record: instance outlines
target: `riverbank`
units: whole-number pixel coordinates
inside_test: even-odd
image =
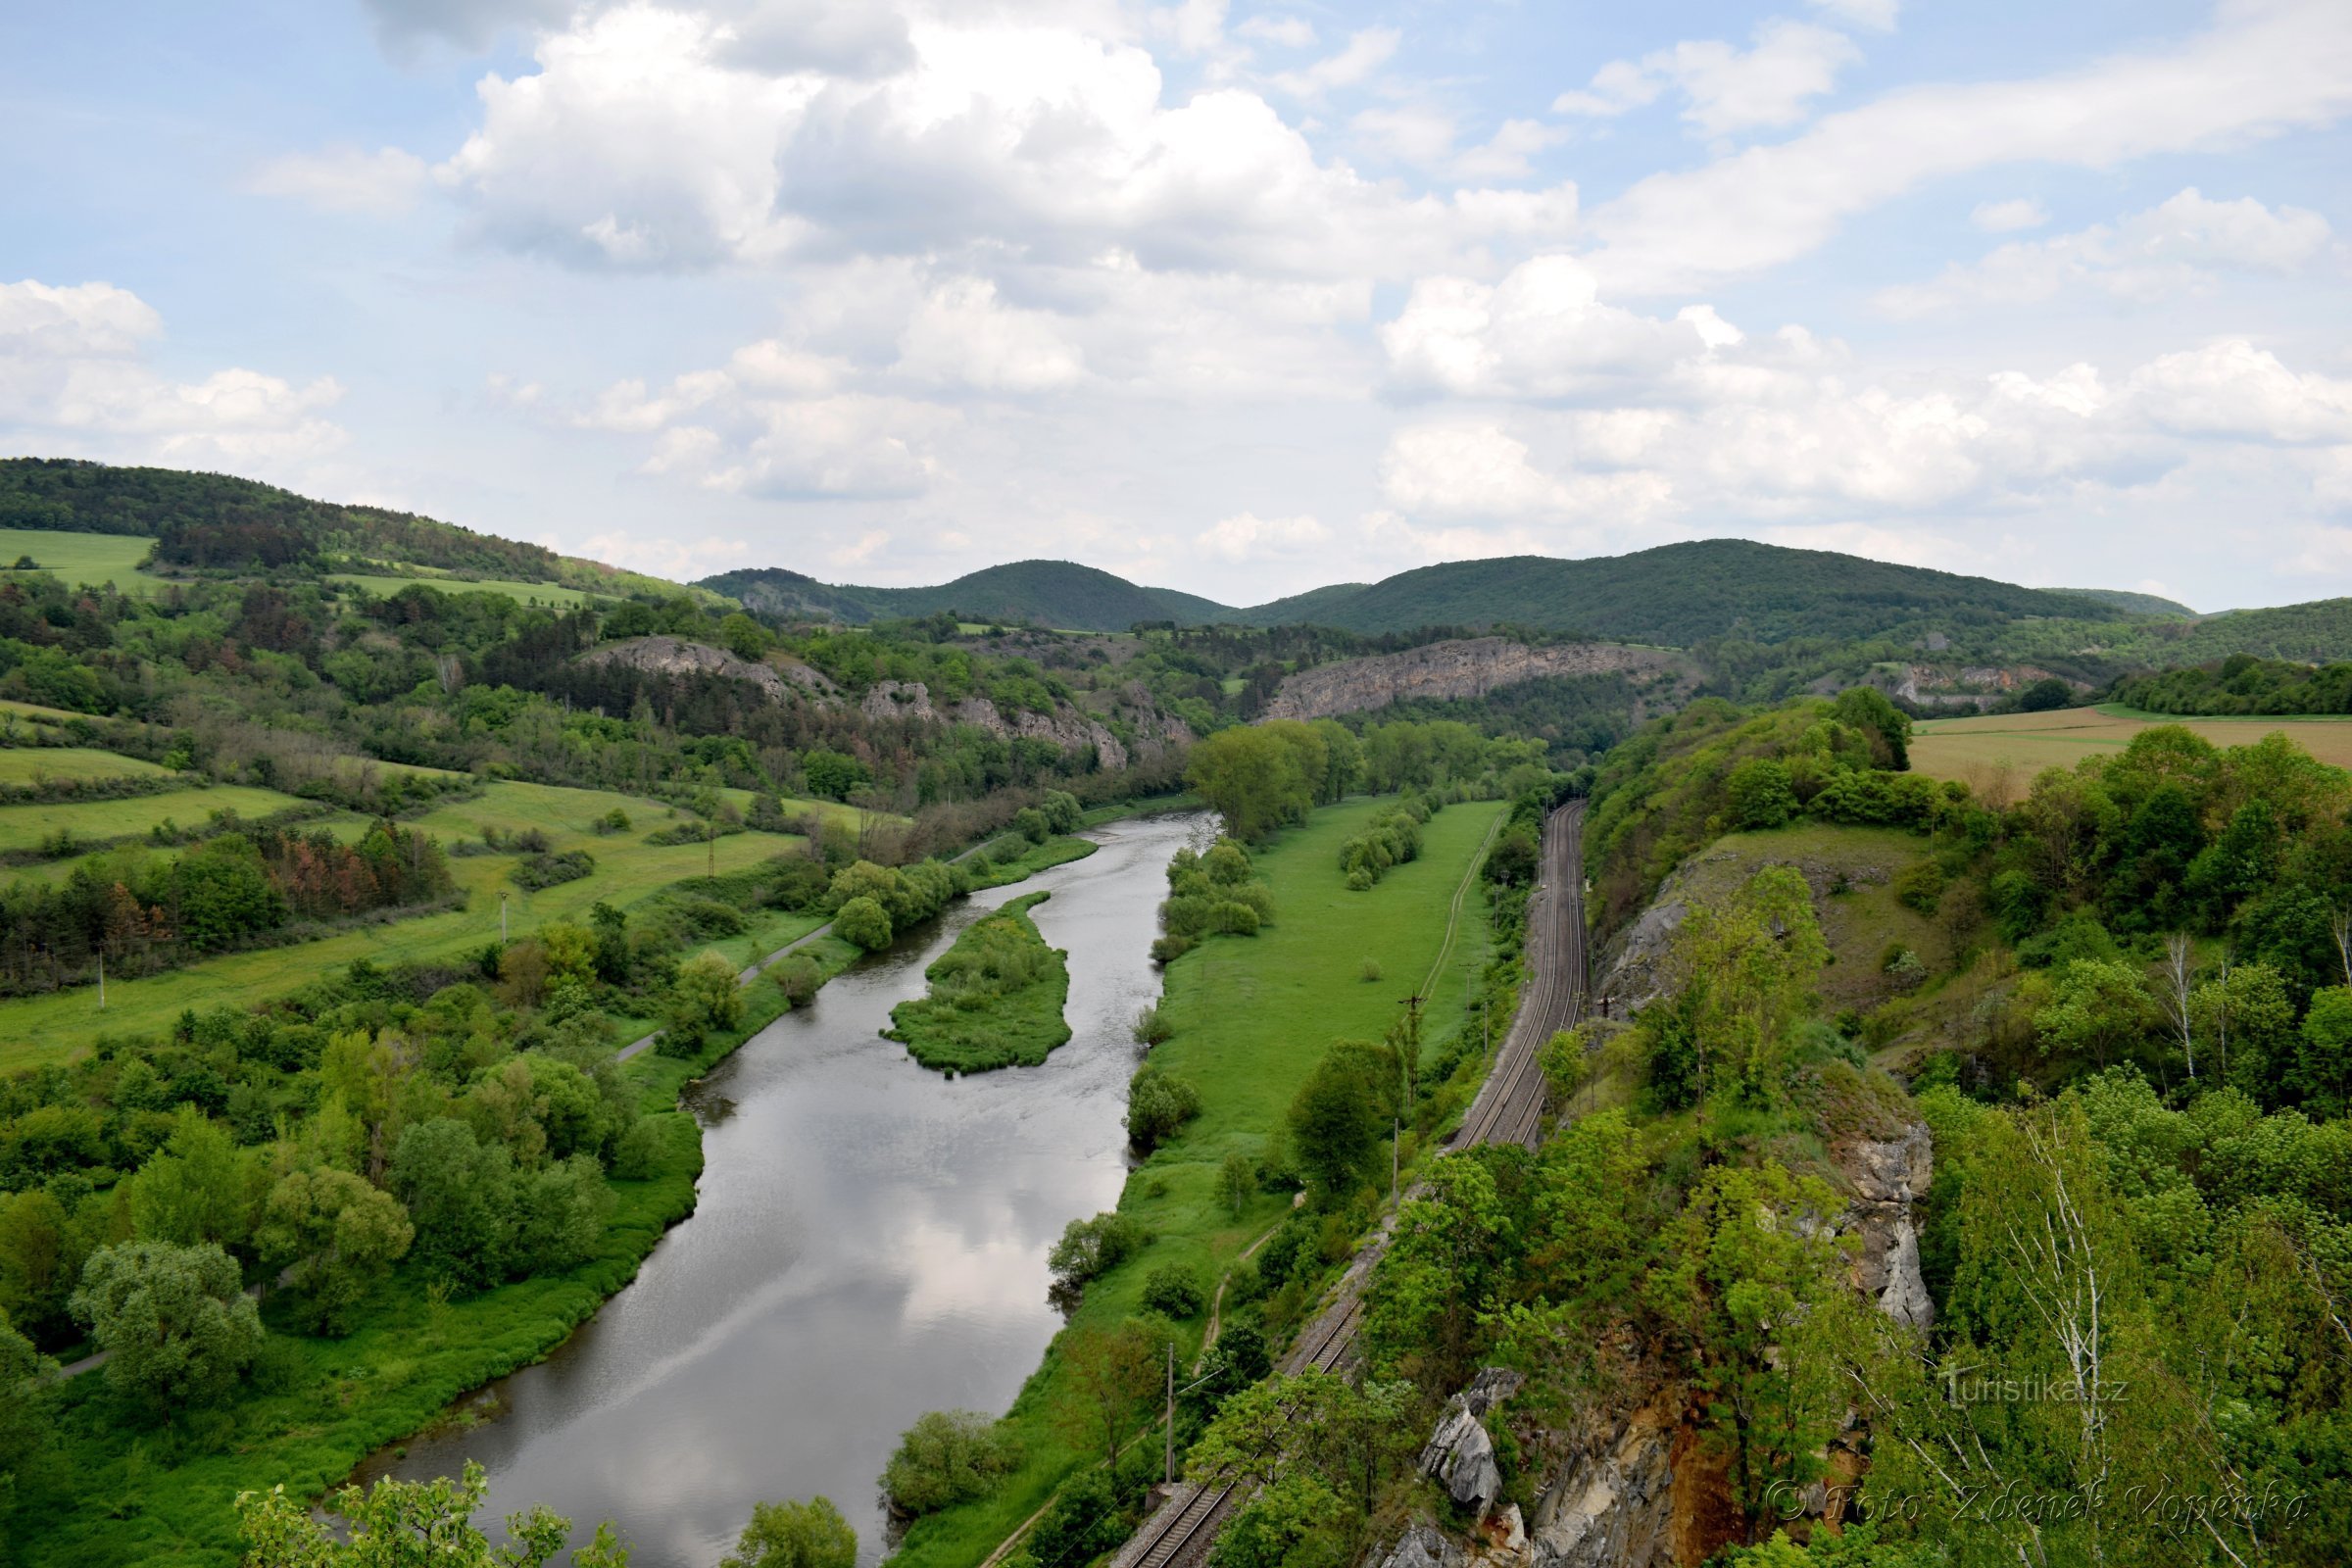
[[[436,1300],[419,1268],[403,1266],[376,1288],[355,1314],[361,1326],[342,1340],[318,1340],[292,1332],[266,1306],[274,1331],[253,1382],[231,1404],[148,1433],[124,1431],[119,1404],[98,1377],[78,1379],[60,1391],[61,1466],[75,1504],[11,1544],[29,1568],[111,1568],[160,1560],[227,1568],[239,1558],[232,1497],[241,1490],[279,1483],[307,1497],[341,1484],[372,1452],[396,1453],[412,1435],[469,1422],[475,1390],[548,1357],[632,1279],[671,1227],[696,1210],[705,1153],[703,1128],[678,1102],[681,1091],[789,1010],[780,989],[762,980],[746,986],[742,1023],[712,1037],[689,1059],[647,1053],[621,1066],[648,1118],[660,1128],[659,1156],[646,1179],[610,1181],[615,1207],[590,1257],[573,1270],[516,1281],[473,1298]],[[1022,876],[1093,853],[1082,840],[1052,840],[991,873]],[[822,932],[803,945],[828,981],[865,955]]]
[[[909,1054],[925,1068],[953,1073],[969,1073],[1015,1065],[1037,1065],[1072,1036],[1063,1014],[1070,982],[1065,955],[1046,942],[1027,912],[1052,895],[1043,891],[1012,900],[996,912],[965,927],[950,950],[926,969],[927,996],[896,1006],[886,1036],[905,1045]]]
[[[1152,1229],[1156,1238],[1129,1262],[1089,1286],[1067,1329],[1014,1400],[1004,1425],[1021,1445],[1025,1462],[999,1493],[914,1523],[893,1560],[894,1568],[973,1568],[1045,1504],[1069,1473],[1101,1460],[1068,1414],[1079,1398],[1058,1352],[1071,1334],[1111,1328],[1139,1310],[1148,1274],[1177,1264],[1210,1286],[1291,1208],[1288,1192],[1252,1192],[1237,1213],[1218,1190],[1218,1172],[1230,1153],[1255,1161],[1327,1045],[1336,1038],[1379,1039],[1399,1016],[1398,997],[1436,970],[1424,1004],[1425,1038],[1434,1038],[1436,1020],[1458,1021],[1476,994],[1490,949],[1474,884],[1463,894],[1504,802],[1448,806],[1427,825],[1421,858],[1395,868],[1369,892],[1347,889],[1338,852],[1389,800],[1361,799],[1323,808],[1253,855],[1255,870],[1271,887],[1276,915],[1254,938],[1215,938],[1167,965],[1160,1010],[1175,1032],[1150,1054],[1153,1068],[1190,1083],[1200,1093],[1201,1113],[1129,1175],[1117,1206]],[[1205,1314],[1178,1325],[1188,1359],[1205,1332]]]

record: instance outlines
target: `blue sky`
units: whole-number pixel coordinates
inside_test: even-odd
[[[779,564],[835,581],[930,582],[1003,559],[1060,555],[1238,604],[1468,555],[1605,553],[1729,533],[2046,583],[2149,588],[2208,609],[2352,594],[2351,9],[2337,0],[2028,5],[1845,0],[1751,5],[900,4],[898,0],[316,0],[311,5],[10,7],[0,40],[0,450],[223,468],[337,498],[373,500],[673,575]]]

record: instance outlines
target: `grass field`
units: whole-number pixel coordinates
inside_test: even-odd
[[[361,586],[380,597],[388,597],[417,583],[450,593],[486,592],[504,594],[526,604],[534,602],[567,609],[586,602],[591,596],[580,590],[558,585],[499,579],[471,579],[353,574],[335,574],[331,581]]]
[[[222,956],[160,975],[110,984],[104,1013],[89,988],[0,1003],[0,1071],[68,1057],[103,1034],[161,1033],[185,1007],[249,1006],[362,956],[378,962],[450,957],[498,939],[501,894],[507,894],[509,929],[518,936],[551,919],[583,920],[599,900],[624,908],[674,882],[702,874],[713,862],[720,873],[747,868],[801,842],[788,836],[746,831],[704,843],[657,847],[642,842],[648,833],[671,820],[663,803],[604,792],[498,781],[481,798],[445,805],[417,821],[446,845],[460,837],[479,838],[484,825],[510,832],[535,828],[546,833],[555,852],[585,848],[597,860],[590,876],[534,893],[514,889],[506,874],[519,857],[498,854],[450,858],[451,874],[469,897],[466,908],[345,930],[317,942]],[[299,802],[265,790],[221,789],[82,806],[0,808],[0,848],[38,841],[40,833],[18,822],[29,813],[123,813],[137,808],[196,824],[212,805],[231,804],[250,817]],[[745,938],[730,939],[721,949],[732,958],[768,937],[813,929],[819,917],[777,914]],[[590,826],[617,804],[632,816],[632,831],[602,838]],[[107,827],[104,818],[75,817],[88,836],[145,830],[144,823]],[[347,838],[365,830],[365,819],[346,815],[327,824]]]
[[[182,827],[201,827],[213,811],[231,810],[250,819],[308,803],[272,790],[247,786],[217,786],[118,800],[33,804],[0,807],[0,853],[29,850],[61,831],[70,830],[77,839],[94,841],[146,834],[152,827],[171,821]],[[34,753],[0,752],[0,759],[57,756],[54,751]]]
[[[0,748],[0,784],[32,784],[44,778],[85,780],[163,776],[171,771],[160,765],[114,753],[84,748]]]
[[[1063,1016],[1070,979],[1063,954],[1048,945],[1027,912],[1050,896],[1042,891],[1011,900],[998,911],[965,927],[950,950],[925,970],[931,993],[896,1005],[887,1037],[906,1044],[909,1054],[923,1066],[952,1073],[980,1071],[1012,1065],[1037,1065],[1072,1036]],[[1030,982],[1001,992],[975,1006],[960,1005],[955,994],[941,995],[941,981],[972,972],[1007,948],[1035,966]]]
[[[1705,903],[1724,898],[1761,867],[1776,864],[1794,866],[1813,888],[1815,910],[1834,957],[1820,985],[1826,1013],[1869,1009],[1899,994],[1899,985],[1880,967],[1883,955],[1891,944],[1911,949],[1932,973],[1950,963],[1952,939],[1940,923],[1898,903],[1890,883],[1894,874],[1929,854],[1930,840],[1901,829],[1805,823],[1781,829],[1728,835],[1686,862],[1673,886],[1675,896]],[[1842,875],[1846,891],[1834,891]]]
[[[1176,1033],[1151,1054],[1153,1065],[1199,1087],[1202,1113],[1130,1176],[1119,1205],[1157,1233],[1138,1257],[1088,1288],[1073,1326],[1109,1326],[1138,1310],[1145,1275],[1163,1264],[1184,1264],[1211,1284],[1289,1208],[1289,1195],[1255,1194],[1238,1218],[1215,1196],[1217,1166],[1234,1151],[1255,1158],[1324,1049],[1336,1038],[1378,1040],[1398,1015],[1397,997],[1428,973],[1445,941],[1449,906],[1503,804],[1449,806],[1429,823],[1420,859],[1394,869],[1371,892],[1350,893],[1343,885],[1338,850],[1387,800],[1359,800],[1321,809],[1257,856],[1258,870],[1272,888],[1276,917],[1255,937],[1211,939],[1167,967],[1162,1007]],[[1074,1449],[1055,1411],[1070,1396],[1051,1350],[1008,1417],[1028,1460],[996,1496],[917,1522],[894,1561],[898,1568],[974,1568],[1048,1497],[1083,1456]],[[1429,1039],[1458,1019],[1488,958],[1489,941],[1475,892],[1465,903],[1459,931],[1428,1005]],[[1363,979],[1366,959],[1380,965],[1381,982]],[[1182,1325],[1197,1347],[1202,1323]]]
[[[1982,798],[2006,802],[2021,798],[2036,774],[2051,766],[2071,767],[2085,756],[2121,752],[2140,731],[2158,724],[2181,724],[2220,747],[2247,745],[2273,732],[2284,733],[2319,760],[2338,766],[2352,766],[2352,718],[2332,716],[2179,717],[2144,713],[2113,705],[2097,708],[1918,722],[1910,749],[1912,769],[1932,777],[1960,779]]]
[[[71,584],[102,584],[110,581],[125,593],[152,593],[163,581],[135,570],[154,543],[150,537],[58,531],[0,528],[0,576],[17,574],[8,564],[28,556],[40,570],[51,572]]]

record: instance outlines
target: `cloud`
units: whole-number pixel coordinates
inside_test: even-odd
[[[1317,98],[1332,90],[1361,85],[1395,55],[1402,35],[1394,28],[1375,26],[1356,31],[1340,51],[1301,70],[1276,74],[1270,80],[1280,90],[1298,98]]]
[[[2231,338],[2191,351],[2162,356],[2134,373],[2126,389],[2151,421],[2178,433],[2278,443],[2352,442],[2352,381],[2291,370],[2273,354],[2241,338]]]
[[[1988,232],[2009,232],[2044,226],[2049,220],[2049,214],[2041,203],[2034,199],[2019,198],[1978,204],[1971,212],[1971,221],[1980,229]]]
[[[1492,286],[1461,277],[1426,278],[1416,283],[1398,317],[1378,328],[1396,386],[1409,392],[1439,392],[1457,396],[1552,399],[1586,397],[1652,385],[1680,363],[1707,352],[1711,335],[1740,336],[1710,311],[1671,319],[1650,318],[1598,301],[1595,278],[1580,261],[1565,254],[1529,259]]]
[[[581,556],[674,581],[691,581],[739,564],[751,563],[751,546],[742,539],[708,535],[689,541],[670,536],[649,537],[627,529],[612,529],[590,536],[577,547]]]
[[[1934,179],[2025,161],[2102,169],[2156,153],[2234,147],[2294,128],[2330,124],[2352,107],[2352,11],[2337,0],[2230,0],[2210,29],[2178,45],[2113,55],[2080,69],[2029,79],[1908,87],[1825,119],[1789,141],[1726,155],[1695,171],[1653,173],[1588,217],[1602,245],[1592,260],[1609,289],[1642,294],[1686,290],[1788,262],[1824,244],[1844,220]]]
[[[1708,137],[1794,123],[1807,116],[1810,100],[1833,91],[1838,71],[1861,60],[1860,52],[1843,32],[1775,18],[1759,25],[1747,52],[1721,40],[1684,41],[1637,60],[1614,62],[1597,72],[1587,89],[1560,94],[1552,106],[1555,113],[1610,118],[1651,104],[1671,88],[1685,95],[1684,119]]]
[[[1812,7],[1849,25],[1882,32],[1890,31],[1894,27],[1899,10],[1899,0],[1807,0]]]
[[[174,382],[142,360],[145,346],[162,332],[161,317],[133,293],[100,281],[58,287],[28,279],[0,286],[0,430],[53,449],[62,442],[115,460],[269,462],[316,455],[341,444],[345,432],[319,415],[342,397],[340,384],[325,376],[300,386],[276,376],[239,368],[220,369],[195,382]]]
[[[1234,29],[1238,35],[1266,42],[1283,48],[1301,49],[1312,45],[1317,39],[1316,29],[1308,20],[1293,15],[1260,15],[1248,18]]]
[[[2251,198],[2214,202],[2190,186],[2158,206],[2119,221],[2041,241],[2006,244],[1974,264],[1954,264],[1931,283],[1883,289],[1873,302],[1885,314],[1904,318],[1959,308],[2047,300],[2070,286],[2088,286],[2122,299],[2146,302],[2211,285],[2221,269],[2285,274],[2301,270],[2328,250],[2331,227],[2318,213],[2291,207],[2270,208]]]
[[[1240,564],[1321,551],[1332,542],[1332,531],[1312,515],[1261,518],[1246,511],[1222,519],[1200,535],[1195,542],[1200,549],[1223,561]]]
[[[570,11],[571,0],[363,0],[374,21],[379,39],[395,53],[410,54],[424,40],[435,39],[470,50],[484,47],[506,30],[558,23]]]
[[[1070,386],[1085,377],[1083,356],[1062,334],[1049,313],[1007,307],[999,301],[995,285],[983,278],[955,278],[935,288],[910,317],[899,340],[898,370],[918,379],[994,391],[1038,392]]]
[[[425,161],[399,148],[385,147],[371,154],[344,143],[314,154],[288,154],[263,164],[248,177],[247,188],[257,194],[292,199],[320,211],[394,217],[411,209],[429,180]]]

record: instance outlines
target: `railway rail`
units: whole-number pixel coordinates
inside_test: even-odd
[[[1544,824],[1538,885],[1530,901],[1526,948],[1531,975],[1505,1042],[1450,1147],[1461,1150],[1487,1143],[1513,1143],[1532,1148],[1540,1133],[1545,1089],[1539,1053],[1553,1034],[1581,1022],[1589,984],[1581,848],[1584,803],[1575,801],[1553,811]],[[1112,1568],[1190,1568],[1202,1559],[1224,1522],[1249,1496],[1242,1481],[1179,1486],[1114,1558]],[[1392,1232],[1385,1226],[1350,1265],[1326,1310],[1311,1323],[1283,1364],[1283,1371],[1336,1370],[1351,1348],[1363,1316],[1363,1291]]]

